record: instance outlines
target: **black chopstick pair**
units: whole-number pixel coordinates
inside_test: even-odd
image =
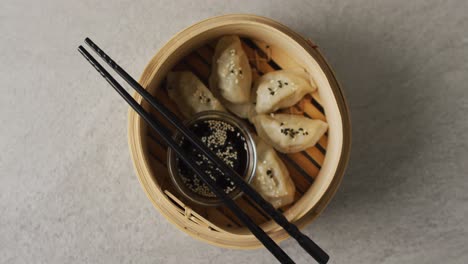
[[[301,246],[306,251],[319,263],[327,263],[329,259],[328,255],[308,237],[302,233],[295,225],[291,223],[277,210],[269,203],[265,200],[248,184],[243,179],[240,175],[227,165],[202,143],[200,139],[181,122],[178,117],[169,110],[148,92],[134,79],[93,42],[88,37],[84,41],[114,70],[153,107],[178,130],[203,154],[229,177],[244,194],[248,196],[264,210],[277,223],[287,231]],[[251,219],[229,196],[225,194],[223,190],[217,186],[214,180],[204,174],[192,158],[186,154],[173,139],[170,131],[162,124],[151,116],[105,69],[84,47],[79,46],[78,50],[90,63],[109,83],[123,98],[161,137],[176,154],[185,163],[196,173],[215,195],[219,197],[226,205],[249,229],[276,258],[282,263],[294,263],[290,257],[257,225]]]

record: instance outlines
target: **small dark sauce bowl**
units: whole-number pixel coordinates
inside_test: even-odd
[[[206,125],[208,120],[220,121],[229,125],[235,129],[233,133],[231,129],[227,134],[232,136],[235,134],[237,138],[231,138],[231,143],[235,142],[238,143],[243,139],[244,146],[236,145],[236,149],[240,150],[242,158],[239,162],[233,164],[234,168],[243,178],[248,183],[251,181],[255,173],[256,161],[257,161],[255,143],[251,133],[246,125],[239,119],[228,113],[217,111],[205,111],[197,114],[183,123],[199,136],[199,133],[207,132],[199,127]],[[218,206],[222,204],[222,201],[212,193],[207,193],[203,194],[194,190],[195,185],[206,191],[207,187],[190,169],[178,159],[176,154],[169,148],[167,157],[168,161],[168,166],[171,179],[178,190],[182,195],[191,201],[204,206]],[[214,173],[218,187],[220,187],[234,200],[242,195],[241,190],[230,181],[218,173]],[[188,151],[191,152],[192,157],[196,160],[197,153],[193,149],[180,133],[176,132],[174,136],[175,141]],[[203,166],[208,163],[203,163]]]

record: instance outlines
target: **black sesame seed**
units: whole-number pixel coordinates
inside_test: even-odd
[[[276,93],[274,92],[270,92],[270,95],[274,95]]]
[[[299,131],[303,131],[303,128],[299,128]]]
[[[283,126],[285,124],[282,122],[281,121],[280,126]]]

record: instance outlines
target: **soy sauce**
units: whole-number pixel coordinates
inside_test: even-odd
[[[200,120],[188,127],[201,139],[204,144],[214,152],[219,158],[236,171],[239,175],[244,176],[247,174],[248,152],[246,139],[238,128],[224,121],[217,119],[212,119],[208,120]],[[186,154],[191,156],[199,167],[216,182],[217,186],[223,189],[226,194],[233,192],[236,188],[233,181],[225,175],[205,156],[198,151],[189,141],[182,137],[178,143],[182,147]],[[177,158],[176,162],[178,169],[178,173],[181,177],[182,181],[189,190],[198,195],[211,198],[216,197],[210,190],[208,186],[183,162]]]

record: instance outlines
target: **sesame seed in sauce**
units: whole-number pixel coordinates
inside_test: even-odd
[[[196,135],[200,136],[201,141],[217,155],[217,156],[241,175],[244,175],[246,169],[248,148],[247,150],[246,140],[239,131],[239,130],[230,124],[220,120],[204,120],[189,127]],[[193,156],[196,164],[200,166],[207,175],[214,180],[227,194],[236,189],[234,183],[227,177],[204,155],[200,153],[187,141],[182,138],[181,143],[182,148],[189,154]],[[176,159],[179,168],[178,170],[183,182],[188,189],[199,195],[206,197],[216,197],[210,190],[209,187],[202,182],[185,164],[180,162]]]

